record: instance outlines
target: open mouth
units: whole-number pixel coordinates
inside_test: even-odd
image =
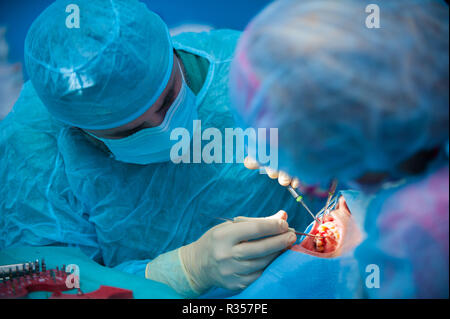
[[[305,248],[318,253],[332,253],[336,251],[341,242],[343,227],[342,222],[336,217],[332,214],[324,217],[321,224],[315,223],[313,228],[309,234],[317,236],[315,237],[309,237],[304,240],[301,245]]]
[[[347,206],[343,197],[341,197],[338,204],[335,209],[328,214],[319,218],[320,223],[315,221],[312,228],[309,232],[310,236],[306,236],[303,241],[299,244],[292,246],[292,250],[297,251],[311,255],[326,258],[338,256],[342,253],[343,246],[348,226],[352,223],[351,214]]]

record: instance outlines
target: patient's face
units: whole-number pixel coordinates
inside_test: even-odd
[[[292,247],[293,250],[320,257],[336,257],[358,245],[361,241],[361,234],[352,216],[343,196],[341,196],[334,210],[331,211],[328,215],[321,218],[321,224],[315,223],[309,234],[319,236],[314,238],[309,236],[300,244]]]

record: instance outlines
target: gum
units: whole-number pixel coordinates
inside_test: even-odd
[[[332,235],[333,236],[324,236],[327,237],[323,239],[324,244],[323,246],[323,250],[318,249],[317,246],[318,239],[311,237],[306,237],[299,245],[295,245],[290,249],[297,251],[320,257],[332,257],[338,252],[342,242],[343,234],[343,226],[340,221],[332,216],[326,216],[323,221],[323,223],[328,223],[333,224],[336,228],[338,234],[338,238],[336,238]],[[309,233],[312,235],[319,235],[319,228],[320,224],[315,221],[312,229]]]

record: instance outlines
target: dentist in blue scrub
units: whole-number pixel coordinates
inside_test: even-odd
[[[303,214],[291,214],[288,221],[283,220],[284,213],[272,215],[280,209],[294,211],[298,208],[286,190],[248,170],[241,163],[173,163],[169,152],[176,141],[170,139],[173,129],[183,128],[193,135],[193,120],[200,120],[203,128],[215,128],[223,134],[226,128],[235,128],[236,124],[229,108],[228,74],[239,32],[228,30],[215,30],[203,33],[185,33],[172,37],[162,19],[142,3],[132,0],[117,0],[75,1],[80,13],[79,27],[69,27],[67,21],[73,1],[59,0],[49,6],[32,24],[25,40],[25,66],[30,77],[12,111],[0,124],[0,249],[22,246],[62,246],[77,247],[98,263],[167,284],[185,297],[195,297],[214,287],[222,287],[238,291],[248,286],[279,254],[296,240],[296,235],[288,231],[288,222],[302,228],[312,221]],[[237,224],[218,220],[238,216],[259,217],[251,221]]]

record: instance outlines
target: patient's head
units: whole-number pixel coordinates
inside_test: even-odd
[[[344,183],[377,177],[377,181],[386,176],[397,177],[401,172],[399,165],[419,152],[438,147],[448,141],[449,113],[448,109],[449,97],[448,45],[449,21],[448,6],[442,1],[405,0],[384,1],[381,10],[381,29],[365,28],[367,2],[358,0],[326,1],[305,0],[293,1],[275,1],[256,17],[241,36],[230,73],[230,91],[231,103],[239,120],[251,127],[274,127],[278,129],[279,162],[279,169],[288,172],[306,184],[316,185],[333,177]]]

